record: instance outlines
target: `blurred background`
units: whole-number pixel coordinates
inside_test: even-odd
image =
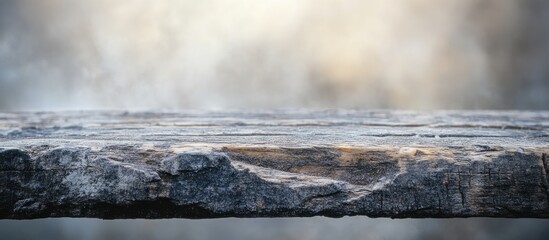
[[[549,109],[549,2],[544,0],[453,0],[441,2],[434,0],[401,0],[387,1],[365,0],[202,0],[158,1],[136,0],[0,0],[0,110],[133,109],[179,109],[184,108],[213,109],[236,108],[387,108],[410,109]]]
[[[430,110],[435,109],[549,109],[549,0],[453,0],[449,1],[421,0],[376,1],[372,0],[204,0],[200,1],[92,0],[0,0],[0,111],[114,109],[191,109],[344,108],[370,109],[374,108]],[[185,220],[142,220],[50,219],[17,221],[0,219],[0,237],[8,239],[153,239],[170,238],[193,239],[436,239],[548,239],[549,221],[530,219],[371,219],[364,217],[347,217],[338,219],[314,218]]]
[[[546,220],[534,219],[487,219],[483,218],[455,219],[374,219],[363,217],[346,217],[339,219],[332,219],[320,217],[313,218],[255,219],[239,219],[235,218],[223,219],[197,220],[174,219],[166,220],[108,220],[86,219],[47,219],[10,221],[0,220],[0,232],[3,239],[17,240],[22,239],[45,239],[66,240],[83,239],[87,240],[100,239],[121,239],[144,240],[167,239],[205,239],[236,240],[249,239],[280,240],[332,240],[336,239],[369,240],[415,239],[419,240],[434,239],[460,240],[469,239],[489,240],[494,239],[500,240],[519,239],[547,239],[549,235],[549,229]]]

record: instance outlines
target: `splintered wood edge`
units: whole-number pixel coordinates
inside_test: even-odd
[[[285,217],[365,215],[375,217],[534,217],[545,218],[549,216],[549,189],[547,172],[549,149],[549,112],[432,112],[428,113],[381,111],[278,111],[273,112],[171,113],[82,112],[40,113],[0,113],[0,184],[8,187],[0,189],[0,218],[78,217],[133,218]]]

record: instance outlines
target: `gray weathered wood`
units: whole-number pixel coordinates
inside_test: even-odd
[[[323,111],[205,112],[46,112],[0,113],[0,218],[79,217],[124,218],[169,218],[250,217],[367,215],[373,217],[460,217],[481,216],[504,217],[549,217],[549,190],[547,173],[549,149],[549,112],[449,111],[445,112],[357,111]]]

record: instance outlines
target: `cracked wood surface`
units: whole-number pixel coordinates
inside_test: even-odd
[[[549,112],[479,111],[414,112],[394,111],[287,111],[228,112],[44,112],[0,113],[0,218],[83,217],[114,218],[173,218],[324,216],[366,215],[372,217],[470,217],[479,216],[502,217],[549,217],[549,190],[547,173],[549,153]]]

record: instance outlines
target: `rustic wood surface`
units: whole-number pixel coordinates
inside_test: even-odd
[[[547,172],[549,149],[549,112],[483,111],[408,112],[404,111],[353,111],[335,110],[317,111],[285,110],[281,111],[231,112],[40,112],[0,113],[0,218],[81,217],[120,218],[170,218],[251,217],[367,215],[373,217],[465,217],[480,216],[503,217],[549,217],[549,189]]]

